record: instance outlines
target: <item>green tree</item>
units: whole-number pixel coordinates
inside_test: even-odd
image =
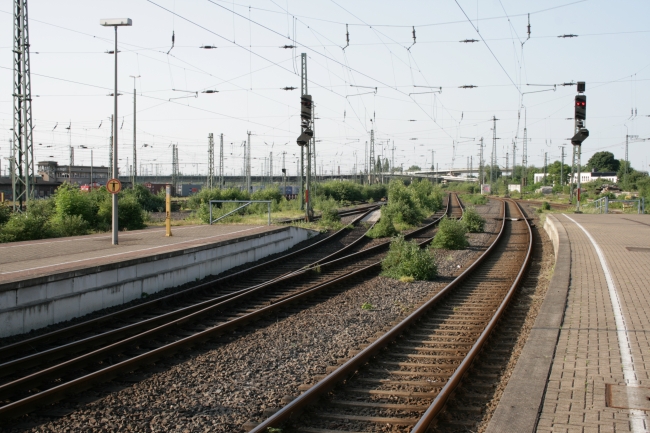
[[[422,169],[417,165],[413,165],[407,169],[408,172],[413,171],[419,171]]]
[[[600,151],[602,152],[597,152],[590,158],[585,166],[586,169],[590,170],[594,170],[600,172],[618,172],[620,165],[620,161],[614,157],[613,153],[606,151]]]
[[[551,164],[547,166],[547,184],[560,186],[561,185],[567,185],[570,174],[570,167],[566,164],[562,165],[561,161],[556,161]]]

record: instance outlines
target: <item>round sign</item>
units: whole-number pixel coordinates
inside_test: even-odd
[[[107,181],[106,187],[109,193],[116,194],[120,192],[122,187],[121,182],[117,179],[111,179]]]

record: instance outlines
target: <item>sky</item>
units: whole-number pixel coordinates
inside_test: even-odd
[[[251,131],[252,174],[259,175],[272,152],[274,175],[279,175],[284,157],[289,174],[295,174],[299,132],[300,55],[307,54],[308,90],[315,104],[318,172],[363,170],[366,143],[374,129],[376,154],[395,160],[395,165],[429,167],[433,160],[443,170],[467,167],[470,156],[475,170],[478,164],[481,137],[484,144],[484,160],[489,163],[495,134],[497,160],[501,168],[512,164],[513,142],[517,164],[521,164],[524,128],[528,129],[528,164],[542,166],[545,153],[550,161],[560,160],[563,145],[569,162],[575,85],[561,84],[586,81],[588,138],[583,144],[583,163],[595,152],[607,150],[622,160],[626,135],[638,136],[628,145],[632,167],[646,171],[650,168],[650,132],[650,58],[648,54],[650,1],[561,0],[533,1],[495,0],[374,1],[214,0],[68,0],[62,1],[28,0],[35,161],[54,160],[68,165],[72,145],[75,165],[89,165],[92,148],[94,165],[108,165],[110,125],[113,103],[114,57],[105,52],[114,48],[114,29],[100,26],[100,18],[132,18],[133,26],[118,29],[118,137],[120,174],[128,174],[133,152],[133,87],[136,91],[136,140],[139,174],[171,173],[172,143],[178,145],[181,173],[206,175],[208,168],[208,134],[214,133],[216,154],[223,133],[225,174],[240,175],[243,165],[243,143]],[[0,0],[0,170],[5,174],[12,135],[12,0]]]

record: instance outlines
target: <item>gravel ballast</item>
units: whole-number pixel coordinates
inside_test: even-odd
[[[325,374],[327,367],[336,365],[369,339],[436,293],[471,263],[495,234],[501,203],[491,201],[488,205],[477,206],[477,210],[487,218],[486,233],[469,235],[471,248],[460,251],[437,250],[433,253],[438,265],[439,276],[435,281],[406,283],[378,276],[357,284],[351,283],[315,298],[305,306],[283,311],[194,350],[188,349],[156,366],[157,373],[149,371],[133,378],[122,378],[104,389],[88,391],[76,399],[87,403],[67,401],[53,405],[50,410],[57,418],[41,416],[42,410],[20,420],[12,421],[5,426],[7,431],[98,432],[136,431],[141,432],[239,432],[247,421],[259,422],[300,393],[298,386],[317,382],[316,376]],[[373,307],[368,310],[360,307],[367,303]]]

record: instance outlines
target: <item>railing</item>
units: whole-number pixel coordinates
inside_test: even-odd
[[[623,207],[625,210],[625,205],[628,203],[634,204],[635,202],[637,206],[637,213],[641,214],[645,213],[645,203],[644,196],[638,199],[622,200],[611,200],[606,196],[594,201],[594,208],[598,209],[598,213],[609,213],[609,207],[610,203],[623,203]]]
[[[268,225],[271,225],[271,205],[272,201],[262,200],[209,200],[209,209],[210,213],[209,218],[209,224],[212,225],[213,223],[225,218],[230,215],[254,203],[267,203],[268,209]],[[213,203],[244,203],[244,204],[229,212],[213,220]]]

